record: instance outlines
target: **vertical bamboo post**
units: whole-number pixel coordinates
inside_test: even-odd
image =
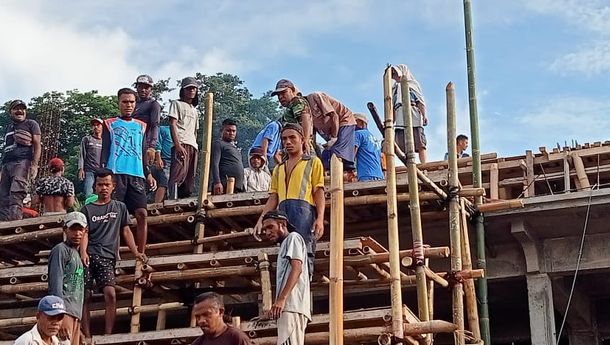
[[[408,82],[406,78],[402,78],[401,83],[402,98],[404,122],[405,123],[406,153],[409,193],[409,203],[413,245],[414,260],[415,268],[418,305],[418,315],[421,321],[428,321],[429,313],[429,309],[427,293],[427,280],[424,267],[425,263],[423,253],[424,245],[418,187],[418,171],[415,159],[415,144],[413,132],[413,122],[411,114],[411,106]]]
[[[449,190],[451,195],[449,205],[450,248],[451,252],[451,273],[454,274],[462,270],[462,259],[460,235],[460,209],[459,198],[457,194],[459,187],[456,140],[455,90],[452,81],[446,86],[447,106],[447,127]],[[453,322],[458,326],[456,337],[456,345],[465,345],[463,302],[463,286],[460,281],[456,281],[452,289]]]
[[[569,158],[568,152],[564,150],[563,166],[564,164],[564,189],[565,193],[569,193],[570,191],[571,186],[570,175],[570,166],[568,156]]]
[[[466,303],[466,310],[469,328],[475,339],[481,339],[481,334],[480,330],[476,296],[474,280],[470,279],[464,280],[464,291]],[[462,242],[462,266],[463,270],[472,270],[472,265],[468,226],[468,220],[464,200],[460,198],[461,228]]]
[[[343,163],[334,153],[331,158],[331,208],[330,237],[330,259],[329,311],[330,315],[329,332],[330,337],[329,344],[334,345],[343,345],[343,255],[344,233],[344,210],[343,179]]]
[[[526,150],[526,179],[527,187],[525,195],[527,197],[531,197],[535,196],[535,187],[534,162],[534,158],[532,150]]]
[[[234,193],[235,181],[235,177],[228,177],[227,180],[227,187],[225,193],[226,194],[232,194]]]
[[[142,293],[142,289],[140,285],[136,282],[134,286],[133,292],[132,303],[132,308],[134,311],[131,317],[131,323],[130,332],[135,333],[139,332],[140,326],[140,313],[137,309],[141,306]],[[143,273],[142,269],[143,263],[141,259],[136,259],[134,278],[138,278],[142,277]]]
[[[386,174],[387,206],[389,255],[390,271],[392,322],[392,334],[399,339],[404,338],[402,291],[400,273],[399,240],[396,180],[395,157],[395,139],[391,83],[391,68],[389,65],[385,70],[383,79],[384,95],[384,113],[385,117],[384,121],[385,143],[384,147],[386,159]],[[414,189],[417,194],[417,188],[409,188]],[[405,129],[406,134],[410,129]]]
[[[156,330],[164,330],[166,326],[167,313],[166,309],[162,308],[161,307],[158,311],[157,315]]]
[[[428,291],[427,289],[428,305],[429,310],[428,319],[433,321],[434,317],[434,287],[435,283],[433,279],[428,279],[427,285]],[[425,266],[429,267],[429,258],[425,258]]]
[[[202,134],[202,146],[200,156],[200,181],[198,199],[198,215],[203,211],[204,202],[207,198],[208,194],[209,175],[210,169],[209,165],[211,158],[212,130],[213,120],[213,113],[214,97],[213,93],[208,93],[203,122],[201,136]],[[201,220],[197,222],[195,232],[195,239],[199,240],[204,238],[205,223]],[[203,243],[195,245],[194,254],[199,254],[203,252]],[[194,317],[191,317],[191,327],[196,326],[196,321]]]
[[[261,251],[258,255],[259,267],[261,278],[262,307],[260,309],[261,313],[261,317],[271,309],[272,305],[272,299],[271,282],[269,270],[269,266],[270,266],[267,254]]]

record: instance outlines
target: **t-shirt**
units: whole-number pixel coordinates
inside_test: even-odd
[[[108,155],[101,159],[107,158],[106,167],[113,171],[114,174],[121,174],[144,178],[144,153],[145,149],[144,144],[146,128],[146,123],[136,119],[127,120],[119,117],[104,120],[105,126],[103,136],[103,148],[108,145]],[[106,140],[109,140],[107,145]]]
[[[191,104],[178,100],[176,100],[171,102],[169,113],[169,117],[176,119],[177,132],[180,143],[189,145],[195,148],[198,148],[197,139],[197,131],[199,127],[199,120],[200,114],[198,109]]]
[[[356,158],[356,166],[358,179],[369,178],[376,178],[383,179],[384,177],[381,167],[381,144],[368,129],[364,128],[355,130],[355,146],[358,148]]]
[[[47,345],[42,339],[40,334],[37,328],[37,324],[35,324],[32,329],[22,335],[15,341],[13,345]],[[57,336],[52,336],[51,339],[52,345],[57,345],[60,343]]]
[[[241,189],[244,185],[244,168],[240,151],[234,142],[228,142],[220,139],[215,141],[212,146],[212,179],[213,183],[221,182],[224,184],[227,180],[227,176],[231,177],[235,177],[235,186]]]
[[[159,125],[161,110],[161,106],[154,98],[142,99],[138,98],[135,109],[133,114],[133,118],[140,120],[147,124],[145,148],[155,148],[157,143],[159,132]]]
[[[88,246],[87,251],[89,255],[98,255],[104,258],[116,260],[116,254],[118,250],[119,238],[122,228],[126,225],[130,225],[129,214],[126,206],[123,202],[112,200],[109,203],[101,205],[93,203],[84,206],[80,211],[87,217],[89,230],[88,237]]]
[[[82,312],[84,291],[84,271],[80,256],[76,248],[70,246],[63,242],[55,246],[51,251],[48,261],[48,293],[62,298],[68,314],[80,320],[82,316]]]
[[[270,162],[274,155],[281,147],[281,141],[280,136],[281,126],[279,121],[272,121],[267,124],[262,131],[258,133],[253,143],[252,148],[262,148],[262,141],[265,137],[268,141],[267,153],[267,160]]]
[[[299,313],[311,320],[311,299],[309,275],[309,268],[307,262],[307,251],[304,239],[301,235],[295,232],[290,232],[286,238],[282,241],[277,259],[276,286],[276,300],[287,282],[291,269],[291,260],[299,260],[302,264],[302,271],[296,284],[288,295],[283,312],[290,312]]]
[[[460,153],[462,154],[458,153],[457,154],[457,158],[460,159],[458,158],[463,158],[470,157],[468,153],[464,152]],[[446,151],[444,158],[444,160],[448,160],[448,154]]]
[[[393,103],[394,113],[395,127],[401,128],[405,127],[404,117],[402,103],[402,96],[401,87],[399,83],[395,83],[392,90],[393,92]],[[423,127],[423,117],[419,109],[416,105],[420,101],[415,93],[410,90],[411,110],[412,123],[413,127]]]
[[[159,137],[156,146],[156,151],[160,152],[161,158],[164,160],[171,160],[171,150],[173,146],[173,141],[171,136],[170,127],[165,125],[159,128]]]
[[[191,345],[251,345],[251,342],[248,336],[242,331],[232,326],[228,325],[227,329],[222,334],[215,338],[209,337],[204,334],[197,338]]]
[[[356,125],[355,119],[351,111],[344,105],[332,97],[322,92],[314,92],[306,97],[310,107],[313,119],[313,126],[326,140],[330,139],[333,119],[328,115],[334,112],[339,116],[339,126]]]
[[[75,195],[74,184],[66,178],[62,176],[48,176],[38,180],[35,187],[36,193],[41,196],[62,196],[67,197]]]
[[[303,200],[314,206],[315,206],[313,195],[316,189],[320,187],[324,188],[324,169],[322,163],[319,158],[304,155],[301,159],[295,166],[292,171],[288,183],[286,173],[286,162],[281,163],[274,168],[271,182],[270,193],[274,193],[278,194],[279,203],[287,199],[296,199]]]
[[[4,148],[2,160],[3,163],[25,159],[31,160],[33,152],[32,147],[33,135],[41,135],[41,131],[37,122],[31,119],[25,119],[24,121],[17,123],[11,121],[8,125],[6,131],[4,138]]]
[[[92,172],[100,167],[101,160],[102,146],[102,138],[98,139],[90,135],[86,135],[81,141],[80,152],[78,164],[78,168],[88,172]]]

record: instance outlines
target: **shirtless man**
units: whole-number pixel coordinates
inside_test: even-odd
[[[36,194],[33,203],[36,204],[42,203],[44,211],[41,216],[49,215],[62,214],[67,213],[67,209],[72,208],[75,202],[74,184],[63,176],[64,170],[64,163],[61,159],[56,157],[50,160],[48,166],[50,174],[49,176],[39,179],[36,184]]]

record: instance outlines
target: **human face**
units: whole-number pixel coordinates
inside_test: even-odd
[[[190,86],[185,88],[184,89],[183,94],[186,99],[190,100],[194,99],[197,93],[197,87],[195,86]]]
[[[84,233],[86,232],[86,228],[79,224],[74,224],[70,227],[65,229],[66,239],[68,243],[71,243],[76,246],[79,246],[81,242]]]
[[[143,99],[148,99],[152,91],[152,86],[147,84],[141,83],[137,83],[136,85],[136,89],[139,97]]]
[[[53,316],[49,316],[42,312],[38,312],[36,316],[37,320],[37,324],[38,330],[43,337],[52,337],[57,335],[60,329],[65,314],[61,314]]]
[[[218,306],[213,299],[207,299],[194,305],[193,310],[193,316],[195,317],[197,324],[206,335],[217,335],[223,330],[224,326],[223,316],[224,312],[224,308]]]
[[[119,99],[119,110],[121,115],[124,116],[131,116],[135,108],[136,101],[136,97],[132,94],[121,94],[121,95]]]
[[[250,158],[250,166],[253,168],[257,169],[262,167],[263,163],[262,157],[255,155]]]
[[[102,131],[102,124],[101,124],[98,122],[93,122],[92,125],[92,132],[95,137],[101,137]]]
[[[303,141],[303,137],[295,130],[291,129],[287,129],[282,132],[281,137],[283,146],[284,146],[289,154],[297,154],[302,152]]]
[[[290,88],[287,88],[287,89],[277,94],[278,100],[281,105],[285,107],[289,104],[289,103],[296,95],[295,91]]]
[[[96,177],[95,190],[98,196],[98,200],[105,201],[109,200],[115,187],[115,184],[111,175],[103,177]]]
[[[222,139],[225,141],[234,141],[236,137],[236,132],[237,130],[236,125],[227,125],[223,127],[222,132]]]
[[[458,151],[465,151],[467,148],[469,143],[468,139],[464,139],[459,141],[458,142]]]
[[[23,122],[26,118],[26,113],[27,113],[25,105],[20,104],[14,107],[10,110],[11,119],[15,122]]]
[[[357,128],[363,129],[361,128],[366,128],[367,126],[365,122],[361,120],[357,119],[356,118],[356,122]]]
[[[281,221],[276,219],[268,218],[263,221],[262,228],[264,234],[268,241],[275,243],[279,243],[285,237],[286,233],[283,226],[282,227]]]

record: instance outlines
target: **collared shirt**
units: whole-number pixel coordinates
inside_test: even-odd
[[[313,196],[316,189],[320,187],[324,189],[324,169],[322,163],[319,158],[304,155],[301,159],[295,166],[289,176],[286,175],[286,162],[281,163],[280,165],[276,166],[273,172],[271,183],[270,193],[274,193],[278,194],[278,203],[288,199],[296,199],[303,200],[314,206],[316,205]]]
[[[42,339],[40,334],[37,328],[37,324],[35,324],[32,329],[27,332],[23,334],[15,341],[14,345],[47,345]],[[51,345],[59,345],[59,340],[57,336],[53,336],[51,339]]]

